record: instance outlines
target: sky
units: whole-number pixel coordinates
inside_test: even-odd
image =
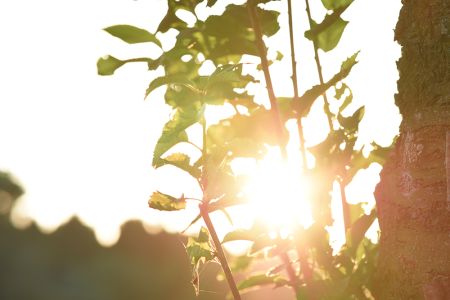
[[[99,241],[106,246],[117,240],[121,223],[130,219],[140,219],[150,226],[161,227],[170,231],[180,231],[195,213],[192,209],[186,213],[164,213],[149,209],[147,203],[150,194],[157,189],[180,193],[189,188],[191,181],[169,169],[154,170],[151,165],[153,148],[170,113],[162,97],[165,88],[160,88],[144,101],[144,92],[149,82],[157,73],[147,71],[145,65],[131,64],[119,69],[114,76],[102,77],[96,74],[96,60],[107,54],[123,59],[141,56],[158,57],[158,51],[152,44],[128,45],[104,32],[103,28],[117,24],[130,24],[154,32],[167,8],[166,0],[64,0],[0,1],[1,64],[0,74],[0,170],[11,172],[21,183],[27,192],[13,209],[12,220],[17,227],[23,227],[33,221],[45,232],[51,232],[74,215],[93,228]],[[400,47],[392,38],[400,6],[400,0],[363,1],[356,0],[343,16],[350,22],[337,49],[321,54],[326,79],[339,69],[341,61],[360,49],[359,62],[346,82],[353,90],[354,104],[347,109],[351,112],[361,105],[366,105],[366,113],[361,126],[361,144],[373,141],[388,146],[397,132],[401,120],[394,102],[398,75],[395,62],[400,57]],[[297,31],[297,51],[300,90],[304,90],[310,86],[318,83],[311,44],[302,37],[307,25],[302,1],[294,1],[294,25]],[[348,190],[350,202],[363,198],[373,202],[372,191],[378,179],[379,166],[373,166],[367,171],[361,172]],[[307,143],[312,145],[324,139],[326,123],[320,115],[321,106],[316,105],[305,123]],[[288,54],[281,63],[272,67],[276,95],[289,97],[291,88]],[[283,30],[273,38],[266,40],[272,52],[286,47],[287,32]],[[313,17],[319,20],[324,16],[320,1],[312,0]],[[164,40],[165,47],[170,47],[171,38],[167,36]],[[282,15],[279,20],[283,24],[287,23],[286,15]],[[263,98],[264,89],[259,89],[255,93]]]

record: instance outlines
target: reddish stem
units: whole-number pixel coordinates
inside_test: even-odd
[[[210,218],[208,208],[208,202],[204,202],[199,205],[200,213],[204,221],[211,236],[214,245],[216,250],[217,258],[218,258],[225,275],[227,281],[233,296],[235,300],[242,300],[240,295],[235,281],[232,275],[232,273],[228,263],[220,241],[218,237],[214,226]]]

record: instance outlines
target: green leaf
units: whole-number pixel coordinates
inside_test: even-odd
[[[187,24],[176,16],[177,10],[182,9],[194,14],[196,5],[204,0],[191,0],[187,1],[173,0],[168,0],[168,9],[167,13],[160,23],[158,27],[157,31],[161,32],[165,32],[172,28],[180,31],[186,28]]]
[[[275,284],[277,280],[276,279],[280,277],[276,275],[272,276],[271,276],[264,274],[258,274],[249,277],[239,283],[238,288],[240,290],[242,290],[254,287],[271,284]]]
[[[250,267],[252,263],[255,258],[251,256],[246,255],[242,255],[242,256],[235,257],[232,261],[232,263],[231,268],[232,272],[241,272],[245,271]]]
[[[108,55],[107,56],[100,58],[97,62],[97,70],[99,75],[112,75],[115,71],[117,69],[124,65],[124,64],[132,62],[143,62],[150,63],[152,60],[149,58],[137,58],[125,60],[120,60],[112,56]]]
[[[222,243],[225,243],[230,241],[243,240],[254,241],[257,236],[250,230],[239,229],[234,231],[233,231],[226,234],[223,239]]]
[[[339,88],[335,87],[335,95],[334,97],[339,100],[343,95],[348,88],[348,86],[344,83],[342,83],[340,88],[339,86]]]
[[[362,106],[354,112],[352,116],[347,117],[343,117],[340,113],[338,116],[338,120],[341,126],[347,131],[352,133],[356,131],[360,122],[362,119],[364,115],[365,111],[365,107],[363,106]]]
[[[350,105],[353,99],[353,95],[351,91],[350,92],[350,93],[345,99],[339,108],[339,113],[343,113],[342,112],[346,107],[348,107],[349,103]]]
[[[325,8],[329,10],[334,10],[345,6],[349,6],[353,1],[354,0],[321,0]]]
[[[348,22],[343,20],[340,16],[348,7],[347,5],[334,10],[332,14],[326,15],[323,21],[319,24],[313,21],[312,20],[311,29],[305,32],[305,37],[313,41],[316,46],[327,52],[335,48],[339,42],[339,41]]]
[[[102,58],[100,58],[97,62],[97,70],[99,75],[112,75],[115,71],[115,70],[119,68],[126,63],[125,62],[125,61],[120,60],[112,56],[108,55],[106,57]]]
[[[341,72],[349,72],[357,62],[357,60],[356,60],[358,56],[360,51],[358,51],[353,54],[353,55],[349,57],[343,62],[342,61],[341,68]]]
[[[241,79],[242,68],[242,64],[226,64],[228,65],[219,66],[210,76],[208,82],[208,86],[210,86],[217,83],[224,82],[239,82],[242,78]]]
[[[209,234],[206,228],[202,227],[197,238],[193,237],[189,237],[186,247],[185,247],[192,266],[197,269],[199,261],[205,262],[214,259],[214,254],[211,248],[209,241]]]
[[[150,42],[155,44],[161,47],[161,43],[155,36],[155,35],[143,29],[129,25],[117,25],[109,27],[103,29],[110,34],[130,44]]]
[[[308,90],[296,101],[292,101],[292,104],[295,111],[297,111],[300,115],[305,116],[309,113],[311,107],[315,100],[324,93],[331,87],[348,76],[348,75],[354,66],[357,62],[356,59],[359,51],[350,57],[345,60],[342,64],[339,72],[334,75],[330,80],[326,82],[322,85],[317,85]]]
[[[172,85],[176,88],[177,85],[186,87],[193,91],[198,92],[200,95],[201,91],[200,91],[196,88],[195,83],[188,79],[182,74],[179,74],[175,75],[169,75],[158,77],[152,81],[146,91],[145,96],[146,97],[154,90],[159,87],[165,85]]]
[[[210,239],[208,230],[204,227],[201,227],[198,237],[196,241],[200,243],[204,243],[209,242]]]
[[[188,140],[185,130],[193,124],[199,121],[203,112],[203,106],[199,103],[195,103],[187,107],[178,108],[175,113],[172,119],[168,122],[165,125],[162,133],[156,144],[152,163],[154,166],[158,164],[159,160],[163,154],[173,146],[181,142]]]
[[[172,211],[184,209],[186,206],[186,202],[184,198],[183,197],[179,199],[176,198],[172,196],[157,191],[152,194],[150,198],[148,203],[150,208],[151,208],[164,211]]]
[[[195,178],[199,178],[201,173],[199,169],[191,165],[190,164],[190,157],[187,155],[183,153],[174,153],[164,158],[157,159],[157,160],[154,166],[156,168],[158,168],[165,165],[172,165],[184,171],[185,171]]]
[[[207,0],[207,7],[212,7],[217,1],[218,0]]]

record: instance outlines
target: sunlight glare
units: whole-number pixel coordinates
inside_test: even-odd
[[[259,219],[264,220],[271,229],[275,230],[285,237],[297,226],[309,227],[313,222],[309,201],[309,187],[306,180],[301,173],[301,168],[295,164],[290,162],[285,162],[281,159],[277,148],[270,148],[265,158],[258,162],[247,159],[234,160],[232,166],[234,171],[238,173],[243,173],[250,177],[248,184],[244,188],[244,193],[247,194],[250,202],[248,215],[253,215],[255,219]]]

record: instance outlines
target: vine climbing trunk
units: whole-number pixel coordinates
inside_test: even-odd
[[[381,174],[381,180],[375,191],[381,232],[379,264],[375,283],[376,299],[450,299],[450,196],[448,192],[449,178],[450,174],[446,173],[450,163],[449,151],[450,113],[450,6],[449,0],[404,0],[395,32],[396,39],[402,46],[402,57],[398,63],[400,76],[396,101],[403,119],[400,129],[400,135]]]

